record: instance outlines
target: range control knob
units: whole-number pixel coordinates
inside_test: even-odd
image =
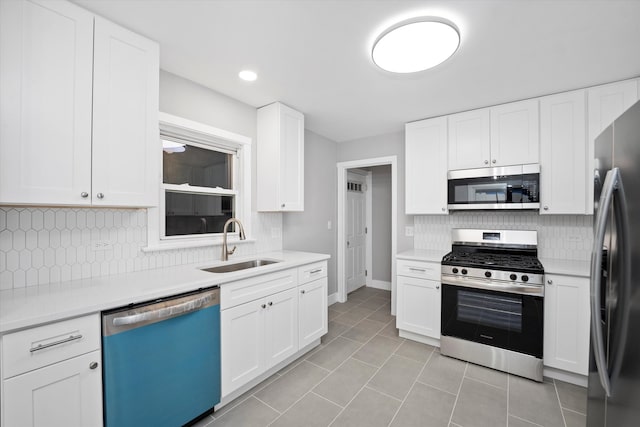
[[[464,276],[465,275],[467,274],[467,270],[466,269],[462,269],[461,272]]]
[[[529,279],[530,278],[526,275],[523,275],[521,278],[521,279],[523,282],[527,282]]]
[[[492,275],[493,274],[489,271],[487,271],[484,273],[485,277],[490,278]]]
[[[517,275],[515,274],[511,274],[510,277],[511,280],[514,281],[517,279]]]
[[[453,273],[456,274],[457,274],[459,270],[458,269],[454,267],[452,270]]]

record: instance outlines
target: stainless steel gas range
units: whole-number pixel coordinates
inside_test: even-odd
[[[453,229],[452,234],[452,251],[443,257],[441,278],[442,286],[441,353],[450,356],[539,381],[543,379],[544,269],[537,257],[537,231],[502,230]]]

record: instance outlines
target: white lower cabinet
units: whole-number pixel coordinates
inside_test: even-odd
[[[100,342],[100,320],[97,314],[58,322],[23,330],[2,336],[2,349],[3,403],[1,425],[7,427],[67,426],[71,427],[102,426],[102,376]]]
[[[589,278],[580,277],[546,274],[544,309],[544,365],[582,375],[588,375],[588,369],[590,322],[590,302]]]
[[[298,348],[298,327],[297,317],[298,313],[296,288],[285,291],[227,309],[221,312],[222,386],[222,396],[226,395],[253,379],[268,369],[296,352]]]
[[[440,272],[439,263],[408,261],[400,260],[397,269],[400,274],[397,278],[397,321],[396,325],[398,329],[436,339],[440,339],[441,311]]]
[[[327,289],[328,283],[326,277],[298,286],[298,309],[299,331],[298,341],[300,349],[305,347],[328,332]]]
[[[4,381],[4,425],[25,427],[68,426],[88,427],[93,426],[102,426],[102,379],[99,364],[101,360],[100,351],[95,351],[8,379]]]

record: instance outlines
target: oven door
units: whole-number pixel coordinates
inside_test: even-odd
[[[472,288],[442,284],[442,335],[455,337],[531,355],[541,359],[543,355],[543,297]]]

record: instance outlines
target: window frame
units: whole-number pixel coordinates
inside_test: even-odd
[[[179,236],[165,236],[165,190],[206,194],[234,195],[234,205],[235,217],[242,222],[248,241],[252,241],[251,237],[251,138],[180,117],[160,112],[159,117],[159,128],[158,149],[162,150],[161,143],[162,135],[183,140],[194,146],[236,152],[232,157],[232,189],[217,189],[202,187],[192,187],[193,191],[186,191],[184,186],[164,183],[161,162],[158,182],[159,200],[158,207],[147,209],[147,217],[148,239],[147,246],[142,250],[146,252],[151,251],[195,247],[220,245],[222,241],[222,233]],[[238,232],[228,233],[229,241],[238,241]]]

